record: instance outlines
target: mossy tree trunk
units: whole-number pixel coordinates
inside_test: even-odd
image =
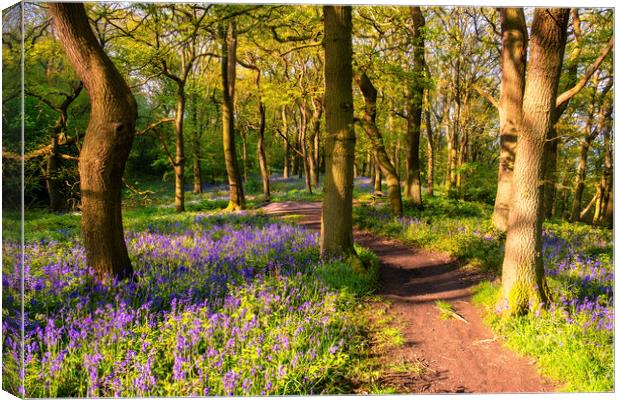
[[[350,6],[323,6],[324,19],[325,79],[325,103],[326,125],[325,156],[326,161],[323,205],[321,223],[320,247],[322,255],[341,255],[354,254],[352,220],[353,174],[355,143],[355,134],[353,124],[352,59],[352,23]]]
[[[548,301],[542,261],[542,246],[543,194],[544,164],[543,160],[546,135],[552,124],[552,114],[554,110],[566,38],[569,9],[550,9],[536,8],[531,30],[530,53],[531,57],[527,70],[527,80],[525,86],[522,120],[516,155],[513,180],[514,184],[514,199],[510,210],[502,273],[503,295],[507,302],[509,313],[516,314],[524,313]]]
[[[113,278],[122,279],[130,277],[133,272],[123,234],[121,199],[122,178],[134,137],[137,114],[137,104],[128,86],[110,59],[102,49],[90,26],[83,4],[73,3],[49,3],[49,11],[62,46],[88,93],[91,105],[90,118],[82,146],[79,163],[82,214],[81,231],[88,265],[92,267],[102,282],[109,283]]]
[[[425,85],[425,71],[424,40],[425,20],[420,7],[410,7],[410,11],[413,23],[412,35],[413,53],[413,76],[409,96],[409,101],[407,119],[407,172],[405,184],[405,196],[412,200],[413,204],[418,205],[422,203],[421,190],[420,165],[419,150],[421,128],[423,100]]]
[[[398,216],[402,216],[402,201],[400,187],[400,181],[393,164],[392,164],[386,151],[382,136],[376,124],[376,110],[377,90],[364,72],[363,74],[356,76],[356,81],[363,95],[365,102],[365,111],[363,119],[363,128],[371,143],[373,149],[376,155],[376,162],[385,176],[388,188],[388,197],[393,215]],[[381,181],[379,176],[378,182]]]

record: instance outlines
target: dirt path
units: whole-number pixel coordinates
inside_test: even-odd
[[[488,327],[483,324],[480,311],[471,304],[471,287],[482,279],[481,275],[457,268],[455,262],[448,255],[412,248],[399,242],[356,231],[354,235],[356,243],[371,249],[379,256],[381,263],[379,293],[391,302],[390,312],[403,330],[405,341],[404,347],[390,357],[405,361],[422,363],[426,370],[422,376],[404,373],[388,378],[405,393],[488,393],[511,392],[546,392],[554,390],[554,385],[539,376],[532,361],[516,355],[501,345]],[[303,216],[299,223],[311,229],[320,229],[321,203],[285,202],[270,204],[262,209],[267,213],[278,216],[295,214]],[[442,320],[435,304],[436,299],[448,302],[467,322],[454,319]]]

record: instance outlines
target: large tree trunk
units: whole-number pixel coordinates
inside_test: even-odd
[[[506,232],[512,194],[513,171],[519,126],[522,116],[523,95],[525,84],[525,74],[527,54],[527,44],[528,36],[524,13],[522,8],[501,8],[500,13],[502,32],[502,42],[501,69],[502,73],[499,106],[500,132],[500,149],[497,191],[492,219],[495,228]]]
[[[196,98],[195,93],[192,97],[192,114],[193,132],[192,139],[193,161],[193,193],[196,194],[202,193],[202,180],[201,159],[200,142],[200,138],[202,134],[201,129],[198,125],[197,116],[197,109]]]
[[[90,119],[80,154],[79,164],[82,214],[81,229],[88,265],[94,269],[102,282],[110,282],[112,278],[124,279],[130,277],[133,272],[123,234],[121,199],[122,179],[126,162],[133,142],[137,112],[136,102],[124,79],[104,52],[92,31],[83,5],[75,3],[49,3],[49,10],[54,22],[56,32],[67,55],[88,92],[91,105]]]
[[[421,11],[420,7],[410,7],[411,16],[413,21],[413,33],[412,37],[413,51],[413,80],[411,85],[407,119],[407,173],[405,185],[405,193],[406,197],[412,200],[413,204],[418,205],[422,203],[421,188],[419,150],[424,90],[425,71],[424,40],[425,19]]]
[[[402,216],[402,202],[400,188],[400,181],[393,164],[391,163],[384,144],[382,136],[376,125],[376,109],[377,90],[365,73],[356,77],[356,81],[364,97],[365,103],[365,113],[363,119],[363,126],[375,153],[375,160],[386,178],[388,189],[388,197],[390,202],[392,214],[398,216]],[[379,174],[379,190],[381,180]]]
[[[236,152],[235,143],[234,116],[234,102],[236,71],[236,55],[237,37],[234,22],[231,18],[227,23],[226,29],[222,26],[221,38],[222,44],[222,56],[221,60],[222,70],[223,96],[222,108],[223,128],[223,138],[224,156],[229,186],[230,196],[227,210],[239,210],[245,208],[245,200]]]
[[[551,126],[566,39],[566,31],[569,9],[546,9],[536,8],[531,30],[530,62],[527,68],[527,79],[525,87],[522,120],[516,155],[513,180],[514,184],[514,199],[510,211],[502,273],[503,295],[507,302],[509,312],[515,314],[526,312],[548,301],[542,261],[542,188],[544,176],[543,161],[546,134]]]
[[[374,168],[374,193],[378,194],[382,192],[382,177],[381,170],[377,156],[376,152],[374,152],[374,160],[373,164]]]
[[[352,222],[353,168],[355,153],[355,134],[353,125],[352,60],[352,26],[350,6],[324,6],[325,92],[326,136],[325,149],[326,169],[324,187],[324,197],[321,221],[321,236],[320,241],[321,255],[339,255],[354,254]]]
[[[177,82],[178,86],[177,99],[177,108],[175,117],[176,147],[175,164],[174,168],[175,176],[175,208],[177,212],[184,212],[184,175],[185,157],[184,146],[183,123],[186,99],[185,94],[184,83],[180,82]]]

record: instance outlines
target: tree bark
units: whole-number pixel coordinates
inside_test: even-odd
[[[185,156],[184,146],[183,125],[186,99],[185,94],[185,82],[177,81],[178,88],[177,93],[177,106],[175,118],[175,128],[176,138],[175,145],[176,149],[174,170],[175,174],[175,208],[177,212],[184,212],[184,178]]]
[[[137,104],[128,86],[112,62],[104,52],[90,27],[83,4],[71,3],[49,3],[49,10],[54,22],[56,32],[68,57],[88,92],[91,105],[90,119],[80,154],[79,164],[82,218],[81,227],[83,242],[86,252],[87,264],[95,270],[98,277],[104,283],[110,282],[113,278],[122,279],[130,277],[133,272],[123,235],[121,200],[122,178],[133,140],[137,113]]]
[[[522,117],[523,95],[525,84],[525,74],[527,55],[527,46],[528,36],[524,13],[522,8],[501,8],[500,13],[502,36],[501,71],[502,71],[499,107],[500,131],[500,149],[498,179],[498,184],[492,220],[494,227],[500,231],[506,231],[512,195],[513,172],[519,125]]]
[[[354,254],[352,222],[353,166],[355,155],[355,133],[353,127],[352,57],[352,23],[350,6],[323,6],[324,17],[325,81],[325,98],[326,132],[325,151],[326,167],[324,187],[324,197],[321,221],[321,229],[320,246],[322,255],[341,255]]]
[[[260,79],[261,75],[261,71],[257,70],[256,84],[259,95],[258,104],[259,102],[259,114],[260,118],[259,129],[259,134],[257,146],[258,159],[262,179],[264,202],[270,202],[270,185],[268,168],[264,145],[264,135],[266,123],[266,112],[264,103],[261,96]]]
[[[286,106],[283,106],[281,113],[282,121],[282,128],[283,134],[285,138],[284,143],[284,151],[283,174],[283,178],[288,179],[290,175],[290,171],[289,167],[290,165],[289,160],[290,156],[288,136],[288,121],[286,113]]]
[[[227,23],[226,27],[221,26],[222,58],[221,56],[223,93],[222,111],[223,127],[223,140],[224,156],[229,186],[230,196],[229,202],[227,210],[240,210],[245,208],[245,200],[236,152],[235,141],[234,114],[234,102],[236,71],[236,56],[237,36],[234,22],[231,18]]]
[[[431,123],[431,114],[430,110],[431,106],[430,101],[430,92],[427,88],[426,93],[426,101],[427,105],[425,111],[425,120],[427,135],[427,193],[430,197],[434,195],[434,172],[435,150],[435,146],[433,133]]]
[[[202,180],[201,159],[200,142],[200,138],[202,134],[198,125],[197,118],[197,110],[196,97],[194,93],[192,96],[192,105],[193,109],[192,112],[193,132],[192,139],[193,161],[193,193],[198,194],[202,193]]]
[[[510,211],[502,273],[503,294],[510,314],[525,313],[548,301],[542,261],[542,222],[543,218],[542,189],[544,176],[543,161],[546,134],[551,127],[566,38],[569,9],[546,9],[536,8],[532,25],[530,48],[531,59],[527,68],[527,79],[525,87],[521,128],[517,147],[513,179],[514,183],[514,199]]]
[[[378,194],[382,192],[382,177],[381,170],[377,156],[376,152],[374,152],[374,164],[373,162],[374,170],[374,193]]]
[[[363,124],[364,130],[370,141],[375,154],[375,158],[376,162],[385,176],[388,188],[388,198],[390,203],[392,214],[396,216],[402,216],[402,201],[400,189],[400,181],[393,164],[392,164],[386,151],[382,136],[376,124],[376,108],[377,90],[365,73],[360,76],[356,76],[356,81],[363,95],[365,102],[365,111],[363,119]],[[381,190],[381,178],[379,174],[378,180],[376,177],[375,182],[379,181],[379,190]]]
[[[421,188],[419,150],[421,127],[423,99],[425,84],[425,75],[424,38],[425,20],[420,7],[410,7],[410,11],[413,23],[412,39],[413,49],[413,81],[411,85],[407,119],[407,175],[405,185],[405,193],[406,197],[412,200],[413,204],[418,205],[422,203]]]
[[[312,103],[313,108],[312,121],[311,135],[309,139],[309,145],[311,150],[308,158],[310,171],[311,183],[314,188],[318,188],[318,176],[319,178],[318,169],[318,137],[320,133],[320,125],[322,113],[323,111],[322,102],[313,100]]]
[[[308,145],[306,140],[308,127],[308,112],[306,103],[302,100],[299,105],[300,115],[299,140],[301,151],[301,155],[303,166],[303,170],[305,181],[305,189],[308,193],[312,194],[312,186],[310,174],[310,164],[309,160],[310,156],[308,153]]]

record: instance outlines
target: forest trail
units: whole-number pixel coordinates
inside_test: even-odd
[[[404,393],[465,393],[546,392],[553,391],[555,386],[538,375],[533,362],[517,355],[504,347],[482,320],[481,312],[471,304],[471,287],[483,278],[480,274],[458,267],[453,258],[447,255],[409,247],[400,242],[355,230],[355,243],[370,249],[376,253],[381,261],[379,294],[391,302],[388,312],[401,329],[405,338],[403,347],[393,354],[385,354],[386,363],[397,361],[422,364],[425,372],[421,375],[411,372],[396,373],[382,379]],[[262,208],[265,213],[276,216],[301,215],[299,223],[311,229],[320,230],[321,202],[283,202],[270,204]],[[448,302],[465,321],[453,318],[443,320],[435,303],[438,299]]]

